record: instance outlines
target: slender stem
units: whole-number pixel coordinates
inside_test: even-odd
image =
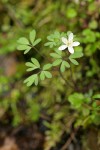
[[[73,88],[75,89],[76,87],[78,91],[78,87],[76,85],[73,75],[72,68],[70,66],[70,71],[71,79],[73,83]],[[68,52],[65,51],[66,56],[68,57]],[[68,58],[67,57],[67,59],[68,59]]]
[[[75,82],[73,76],[72,68],[70,67],[71,78],[73,82]]]
[[[70,66],[70,72],[72,81],[74,85],[75,87],[76,85],[73,75],[72,68]]]
[[[73,85],[69,84],[71,83],[69,82],[65,79],[63,75],[60,71],[59,69],[59,71],[60,75],[65,82],[67,86],[68,85],[73,89],[74,88]]]
[[[38,50],[38,49],[32,46],[31,46],[39,55],[45,59],[46,59]]]

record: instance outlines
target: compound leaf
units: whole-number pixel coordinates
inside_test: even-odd
[[[32,75],[25,80],[24,79],[24,83],[28,84],[27,85],[27,86],[31,86],[34,82],[36,86],[38,83],[38,78],[37,74],[33,74],[35,75]]]

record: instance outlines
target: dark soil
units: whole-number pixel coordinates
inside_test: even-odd
[[[1,123],[0,124],[0,150],[44,150],[45,135],[44,132],[46,129],[42,123],[42,122],[38,123],[32,123],[29,125],[21,125],[15,128],[10,125],[5,125]],[[76,130],[72,130],[72,131],[69,135],[65,133],[62,135],[61,140],[54,148],[51,148],[51,150],[86,150],[87,147],[89,147],[89,150],[100,150],[100,147],[98,143],[97,144],[98,133],[98,129],[94,127],[91,127],[86,131],[81,128],[79,128],[75,131]],[[84,140],[87,144],[84,148],[83,142],[84,144]],[[86,138],[84,139],[83,139],[83,135]]]

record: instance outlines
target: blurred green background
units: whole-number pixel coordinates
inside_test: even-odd
[[[44,142],[41,144],[42,146],[41,150],[64,150],[62,148],[71,134],[73,133],[73,129],[79,128],[76,134],[76,141],[81,141],[77,145],[81,145],[79,150],[99,150],[100,144],[100,100],[99,98],[95,100],[92,98],[94,94],[100,94],[100,0],[0,0],[0,70],[0,124],[4,126],[11,126],[17,129],[20,125],[23,126],[30,126],[30,124],[35,124],[39,130],[43,134]],[[67,85],[64,82],[58,73],[56,72],[53,73],[54,76],[52,80],[46,80],[42,82],[37,86],[32,85],[31,87],[27,87],[23,82],[25,78],[29,76],[26,70],[25,62],[30,60],[31,56],[35,57],[42,63],[46,62],[41,56],[32,50],[26,56],[21,52],[17,50],[17,42],[18,38],[24,36],[28,37],[29,32],[34,29],[37,31],[37,37],[42,38],[42,42],[37,46],[38,50],[46,57],[49,59],[49,55],[50,51],[47,47],[44,47],[44,43],[47,42],[47,36],[55,31],[65,32],[72,31],[77,37],[81,43],[78,49],[83,49],[84,57],[80,59],[80,66],[72,66],[72,70],[75,81],[75,86],[73,90]],[[63,75],[70,80],[70,71],[68,71]],[[31,149],[33,150],[36,148],[26,148],[27,150]],[[78,150],[78,148],[74,149],[72,150]],[[76,142],[72,139],[73,143]],[[83,101],[81,105],[81,100]],[[90,137],[94,137],[93,139]],[[89,143],[93,143],[92,145]]]

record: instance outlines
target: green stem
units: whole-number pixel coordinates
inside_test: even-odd
[[[45,58],[38,50],[38,49],[32,46],[31,46],[39,55],[45,59]]]
[[[65,82],[67,86],[68,85],[73,89],[74,88],[73,85],[70,84],[70,82],[67,82],[69,81],[65,79],[63,75],[60,71],[59,69],[59,71],[60,75]]]

